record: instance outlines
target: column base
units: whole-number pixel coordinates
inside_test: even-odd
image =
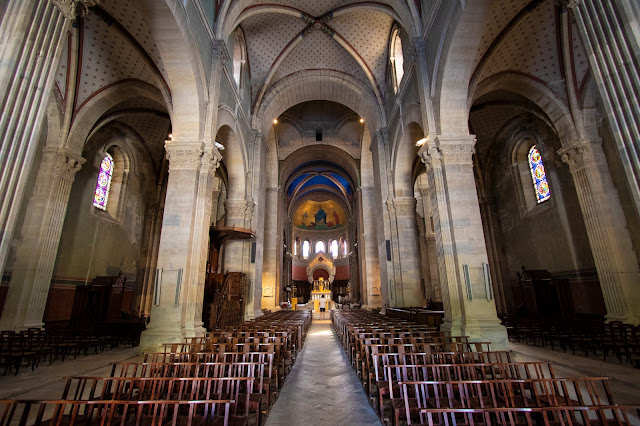
[[[465,336],[464,329],[464,325],[461,319],[453,319],[445,317],[444,321],[440,328],[442,331],[446,331],[450,332],[451,336]]]
[[[477,320],[473,320],[466,323],[464,329],[465,335],[469,336],[469,341],[490,342],[492,351],[505,350],[510,350],[509,342],[506,328],[502,325],[498,319]]]
[[[151,321],[149,328],[142,333],[139,348],[140,355],[149,352],[161,352],[164,350],[163,343],[174,343],[182,341],[183,337],[182,331],[179,326],[179,324],[156,324],[155,327]]]

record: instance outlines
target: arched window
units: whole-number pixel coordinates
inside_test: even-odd
[[[310,244],[308,240],[305,240],[302,245],[302,255],[303,259],[308,259],[310,250]]]
[[[330,244],[330,252],[333,258],[336,259],[337,259],[339,255],[339,251],[338,242],[337,240],[333,240]]]
[[[346,239],[343,237],[340,238],[341,242],[342,254],[343,257],[347,257],[348,253],[348,245]]]
[[[542,158],[535,144],[530,149],[528,155],[529,167],[531,172],[537,203],[541,203],[549,199],[551,195]]]
[[[105,212],[114,219],[119,219],[122,213],[124,202],[121,203],[125,196],[126,189],[130,164],[129,155],[124,147],[119,145],[113,144],[103,151],[105,156],[101,158],[92,204],[96,208]]]
[[[404,68],[403,66],[404,62],[403,57],[402,42],[399,33],[399,29],[395,29],[392,34],[391,41],[391,46],[390,50],[391,56],[390,58],[392,63],[393,73],[393,81],[394,91],[397,92],[404,74]]]
[[[326,252],[326,247],[324,241],[317,241],[315,248],[315,253],[324,252]]]
[[[107,152],[101,163],[96,185],[94,193],[93,206],[102,210],[107,210],[107,205],[114,167],[114,161],[112,156]]]
[[[241,29],[237,28],[234,33],[233,65],[233,73],[234,79],[239,89],[241,87],[241,83],[242,73],[244,66],[246,62],[246,48],[244,35]]]

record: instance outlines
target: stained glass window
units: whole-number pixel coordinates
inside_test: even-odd
[[[542,158],[535,145],[529,150],[528,158],[534,186],[537,202],[542,203],[550,198],[550,191]]]
[[[316,248],[315,252],[317,253],[321,252],[325,252],[325,243],[322,241],[318,241],[315,248]]]
[[[310,242],[305,240],[303,243],[302,248],[302,254],[304,259],[307,259],[309,255],[310,247]]]
[[[93,206],[106,211],[107,204],[114,166],[114,162],[112,156],[107,153],[101,163],[100,169],[94,194]]]

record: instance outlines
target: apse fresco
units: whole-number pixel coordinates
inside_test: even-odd
[[[332,200],[322,201],[315,201],[307,200],[299,206],[293,217],[293,222],[294,226],[301,229],[320,230],[338,229],[344,227],[346,223],[346,216],[344,210],[339,204]]]

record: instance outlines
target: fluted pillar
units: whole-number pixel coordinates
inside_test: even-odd
[[[610,175],[602,147],[601,141],[577,141],[576,143],[559,151],[562,159],[569,165],[574,181],[595,263],[607,311],[607,319],[636,324],[640,323],[640,274],[622,209]]]
[[[0,258],[0,274],[4,269],[23,195],[40,135],[40,131],[61,53],[62,43],[81,2],[74,0],[10,0],[6,6],[6,12],[0,28],[0,97],[3,101],[0,119],[0,165]]]
[[[76,174],[80,169],[85,160],[79,156],[63,150],[45,149],[33,195],[30,201],[22,230],[22,238],[19,246],[0,325],[1,330],[9,329],[18,330],[33,327],[41,327],[62,230],[72,185]]]
[[[429,183],[438,257],[438,268],[445,311],[444,329],[456,334],[468,335],[475,340],[491,341],[494,349],[504,348],[508,346],[506,331],[497,318],[495,305],[490,288],[490,283],[485,280],[485,266],[488,261],[474,178],[472,158],[475,140],[472,135],[453,137],[438,136],[435,140],[430,140],[420,149],[419,154],[426,166]]]
[[[640,99],[637,95],[640,91],[640,61],[638,57],[640,50],[640,42],[638,38],[639,19],[637,3],[629,0],[564,0],[565,5],[571,9],[580,33],[602,101],[625,170],[636,211],[640,214]]]
[[[169,175],[158,256],[150,325],[142,335],[141,351],[154,351],[164,342],[180,340],[184,337],[199,335],[204,331],[201,320],[202,300],[204,288],[209,222],[213,190],[212,186],[213,178],[221,156],[213,147],[205,146],[201,141],[173,141],[165,144],[169,166]]]

